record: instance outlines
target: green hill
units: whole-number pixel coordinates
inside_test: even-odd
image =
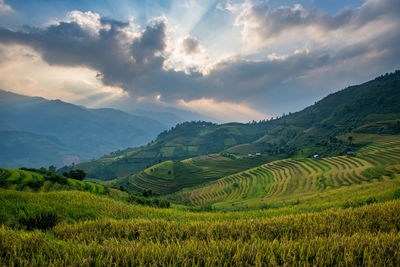
[[[143,170],[158,163],[169,160],[181,160],[202,155],[217,153],[237,144],[247,143],[252,141],[265,134],[267,125],[247,124],[234,123],[219,125],[207,122],[186,122],[177,125],[170,130],[160,134],[155,141],[150,143],[146,146],[125,150],[118,153],[114,153],[107,157],[92,161],[78,164],[77,167],[86,171],[90,177],[107,180],[123,177]]]
[[[316,153],[326,156],[333,156],[344,153],[349,149],[355,150],[359,148],[354,146],[346,140],[341,140],[336,137],[348,133],[400,134],[400,77],[400,70],[396,72],[356,86],[352,86],[330,95],[301,111],[283,116],[278,119],[245,124],[233,123],[218,125],[205,122],[186,122],[160,134],[155,141],[145,146],[126,150],[112,154],[101,159],[79,164],[79,168],[84,169],[91,177],[106,180],[124,177],[141,171],[155,164],[170,160],[177,160],[226,151],[239,155],[253,154],[259,152],[270,155],[282,157],[309,157]]]
[[[67,190],[78,190],[87,191],[93,193],[105,194],[109,192],[108,188],[99,184],[81,181],[69,178],[44,169],[34,171],[7,169],[0,169],[0,188],[8,189],[31,192],[45,192]]]

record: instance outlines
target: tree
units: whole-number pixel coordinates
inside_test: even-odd
[[[63,176],[67,176],[66,177],[82,181],[86,176],[87,175],[83,170],[79,169],[75,169],[73,170],[68,171],[70,172],[65,172],[64,171]]]
[[[152,195],[152,190],[150,189],[146,190],[145,189],[142,193],[142,194],[144,197],[148,197]]]
[[[50,165],[48,169],[53,172],[56,172],[56,167],[53,165],[51,165],[51,167]]]
[[[352,144],[353,140],[353,136],[348,136],[348,140],[350,145]]]

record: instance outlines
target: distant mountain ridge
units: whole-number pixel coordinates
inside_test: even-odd
[[[38,97],[31,97],[15,94],[0,89],[0,134],[1,138],[0,167],[16,168],[24,166],[33,167],[39,167],[45,164],[50,165],[63,166],[62,156],[68,154],[77,156],[84,161],[92,158],[96,158],[122,148],[138,146],[147,143],[160,132],[168,127],[158,121],[141,116],[135,116],[119,110],[107,108],[97,109],[91,109],[71,104],[58,100],[49,100]]]

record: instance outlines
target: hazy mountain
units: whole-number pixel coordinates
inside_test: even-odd
[[[165,130],[167,126],[155,120],[140,116],[133,115],[114,109],[90,109],[56,100],[47,100],[43,98],[24,96],[0,90],[0,129],[3,137],[0,142],[0,146],[11,150],[1,150],[0,163],[1,167],[9,167],[30,166],[35,167],[46,164],[55,164],[59,166],[63,166],[62,155],[78,156],[81,161],[96,158],[122,148],[137,146],[144,144],[155,138],[158,133]],[[41,152],[27,156],[27,150],[36,148]]]
[[[0,131],[0,166],[17,168],[24,166],[46,166],[53,164],[61,165],[63,155],[72,155],[77,153],[69,148],[55,137],[35,134],[27,132],[15,131]]]
[[[181,123],[187,121],[199,120],[204,121],[215,121],[215,119],[206,116],[198,113],[174,107],[162,105],[163,104],[148,102],[136,102],[132,106],[132,100],[128,98],[122,98],[108,104],[111,107],[119,109],[131,114],[139,116],[144,116],[161,122],[166,125],[170,127],[174,126],[178,123]]]
[[[183,122],[186,120],[181,117],[180,116],[173,113],[167,111],[165,112],[156,111],[152,111],[144,109],[133,109],[135,110],[125,111],[127,112],[134,115],[141,116],[145,116],[152,119],[162,122],[168,126],[171,127],[177,124],[178,123]]]

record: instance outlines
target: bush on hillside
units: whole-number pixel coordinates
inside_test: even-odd
[[[393,199],[400,199],[400,189],[397,189],[394,193]]]
[[[150,197],[152,194],[152,190],[150,189],[146,190],[143,190],[142,195],[145,197]]]
[[[54,210],[49,210],[45,209],[43,210],[29,211],[26,215],[26,213],[21,217],[19,218],[18,222],[28,230],[32,230],[36,229],[45,230],[53,228],[60,220],[59,216],[58,215]]]
[[[170,202],[166,200],[162,199],[156,199],[158,198],[151,199],[142,197],[132,194],[130,194],[127,199],[128,202],[134,204],[156,207],[161,208],[169,208],[170,206]]]
[[[353,208],[360,207],[364,205],[368,205],[376,203],[378,203],[378,200],[374,197],[368,197],[366,200],[362,201],[363,200],[357,201],[353,201],[349,200],[344,204],[344,208],[346,209],[349,208]]]
[[[87,174],[82,170],[80,169],[73,169],[75,170],[71,170],[68,172],[63,172],[63,176],[74,179],[81,181],[85,178]]]
[[[68,180],[66,177],[55,172],[42,167],[43,168],[38,169],[32,168],[20,168],[20,170],[22,170],[34,172],[39,174],[42,175],[45,180],[49,180],[57,183],[64,184],[64,185],[68,184]]]

